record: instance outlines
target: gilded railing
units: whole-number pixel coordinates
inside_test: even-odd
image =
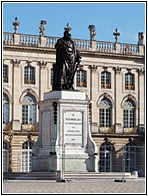
[[[21,126],[21,130],[24,131],[38,131],[38,123],[34,124],[22,124]]]
[[[135,90],[135,85],[125,85],[125,89],[128,90]]]
[[[100,133],[114,133],[114,126],[110,126],[112,127],[100,127],[99,130]]]
[[[136,127],[132,128],[123,128],[124,133],[127,134],[138,134],[138,128]]]
[[[87,83],[85,82],[78,82],[76,83],[77,87],[87,87]]]
[[[11,129],[11,122],[7,123],[4,123],[3,126],[3,131],[7,131]]]
[[[111,88],[111,84],[107,84],[103,83],[105,84],[101,84],[101,88],[106,88],[110,89]]]

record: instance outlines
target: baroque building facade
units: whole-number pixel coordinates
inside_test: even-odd
[[[97,146],[99,159],[98,168],[98,172],[124,172],[129,172],[138,171],[139,176],[144,176],[145,170],[145,109],[144,80],[145,54],[143,42],[143,32],[138,34],[138,44],[125,44],[117,42],[120,35],[117,28],[113,34],[115,37],[115,42],[111,42],[97,41],[94,39],[96,34],[94,25],[89,25],[90,35],[90,40],[73,39],[76,45],[77,49],[81,52],[82,58],[81,64],[75,75],[74,84],[75,89],[85,92],[89,100],[91,134]],[[16,18],[14,24],[15,33],[3,32],[3,171],[6,172],[10,171],[15,172],[27,172],[31,171],[31,156],[32,148],[38,137],[38,131],[39,111],[38,104],[43,98],[43,94],[52,90],[53,74],[53,69],[52,67],[55,62],[55,44],[58,38],[44,35],[46,21],[41,21],[40,30],[40,35],[35,35],[21,34],[17,33],[19,23]]]

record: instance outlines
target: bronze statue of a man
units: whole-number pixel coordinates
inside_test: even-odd
[[[70,90],[74,90],[73,85],[74,76],[81,60],[80,52],[77,50],[76,49],[74,41],[71,39],[71,35],[70,33],[71,29],[69,26],[69,24],[66,25],[68,26],[64,28],[64,35],[62,38],[58,39],[56,45],[55,44],[56,52],[56,62],[53,66],[53,83],[52,90],[63,90],[61,89]]]

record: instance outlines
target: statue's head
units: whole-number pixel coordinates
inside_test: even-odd
[[[69,25],[69,23],[67,23],[66,27],[63,29],[65,30],[64,33],[64,39],[67,40],[71,40],[71,33],[70,33],[72,29]]]
[[[64,39],[66,40],[70,40],[71,38],[71,33],[68,31],[64,31]]]

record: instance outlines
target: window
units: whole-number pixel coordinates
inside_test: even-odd
[[[111,104],[109,100],[105,98],[106,99],[102,99],[99,106],[99,121],[100,127],[110,127],[111,125],[111,115],[112,111]]]
[[[87,72],[84,70],[78,70],[76,74],[76,83],[77,87],[87,87]]]
[[[124,117],[123,115],[124,121],[124,128],[134,128],[135,126],[135,106],[133,102],[134,101],[128,100],[127,99],[124,103],[123,107],[124,107],[123,113]]]
[[[24,75],[24,83],[27,84],[35,84],[35,68],[33,67],[27,66],[26,68],[25,66]]]
[[[32,170],[32,163],[31,158],[32,154],[32,150],[34,143],[30,141],[25,141],[27,142],[23,143],[22,148],[22,172],[28,172]]]
[[[100,165],[99,171],[102,172],[111,172],[112,170],[112,163],[113,151],[113,147],[110,143],[106,142],[104,143],[100,146],[100,158],[99,167]]]
[[[125,89],[128,90],[135,90],[135,80],[134,82],[135,78],[134,80],[134,74],[128,73],[126,74],[125,75]]]
[[[3,65],[3,82],[8,83],[8,66],[7,65]]]
[[[7,95],[5,93],[3,96],[3,123],[6,124],[9,122],[9,99]]]
[[[9,162],[9,144],[7,142],[3,141],[3,172],[8,172]]]
[[[106,88],[110,89],[111,87],[111,73],[106,71],[102,72],[101,73],[101,88]]]
[[[36,103],[35,103],[36,101],[34,97],[30,94],[26,94],[28,95],[24,96],[23,100],[22,111],[22,124],[36,124]]]
[[[126,156],[125,161],[125,172],[131,172],[136,170],[136,146],[134,144],[130,143],[128,143],[125,147],[125,153],[126,151],[125,156]]]

